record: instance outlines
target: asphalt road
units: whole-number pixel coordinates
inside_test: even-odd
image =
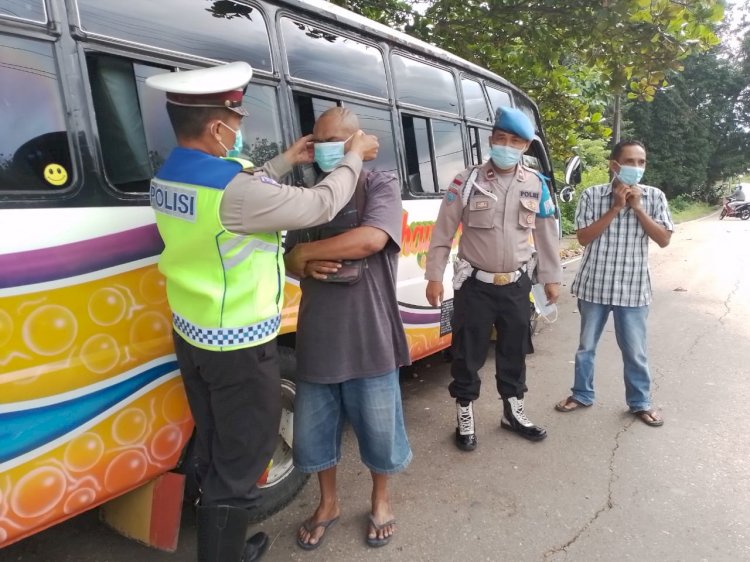
[[[526,402],[530,419],[547,427],[550,436],[542,443],[529,443],[499,428],[500,404],[494,388],[492,352],[482,373],[486,384],[477,406],[479,448],[473,453],[461,453],[453,446],[454,406],[447,393],[449,367],[437,357],[420,363],[402,378],[404,405],[415,461],[392,481],[399,528],[391,544],[375,551],[364,544],[370,480],[359,461],[352,434],[346,434],[346,455],[338,473],[343,517],[318,550],[304,553],[294,543],[295,528],[316,506],[317,483],[311,482],[288,508],[260,525],[274,541],[264,561],[544,561],[636,560],[641,561],[750,561],[750,441],[747,436],[750,396],[748,357],[750,346],[750,223],[732,219],[718,221],[716,216],[679,226],[668,249],[652,248],[651,269],[655,295],[649,319],[650,348],[655,404],[667,420],[662,428],[650,428],[626,413],[621,363],[611,323],[606,327],[597,362],[597,404],[589,409],[568,414],[554,412],[553,404],[568,394],[579,325],[574,299],[565,292],[556,324],[542,326],[536,340],[536,353],[529,357],[529,391]],[[195,526],[191,512],[185,510],[179,548],[175,555],[157,552],[122,538],[99,523],[94,512],[84,515],[0,551],[0,562],[146,562],[195,560]],[[578,263],[566,266],[565,284],[569,286]]]

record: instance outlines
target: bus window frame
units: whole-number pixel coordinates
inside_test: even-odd
[[[461,84],[460,99],[462,115],[468,125],[481,124],[491,127],[494,121],[494,111],[490,102],[485,84],[485,80],[479,77],[460,71],[458,76],[459,84]],[[462,81],[464,79],[473,81],[478,84],[482,92],[485,101],[485,105],[488,112],[489,118],[488,120],[477,119],[466,115],[466,106],[463,94],[463,88]]]
[[[403,195],[405,199],[433,199],[442,198],[447,188],[441,188],[437,183],[438,178],[437,167],[434,150],[435,145],[432,121],[436,119],[458,125],[462,143],[462,150],[464,161],[464,170],[467,166],[467,132],[464,120],[455,116],[447,120],[442,112],[433,112],[414,110],[405,106],[404,108],[398,108],[398,125],[400,132],[400,140],[401,152],[403,156],[402,165],[404,181]],[[403,125],[403,114],[412,117],[422,118],[427,120],[428,139],[433,180],[437,189],[433,192],[416,192],[411,189],[408,180],[408,164],[406,160],[405,139]]]
[[[464,119],[464,108],[462,94],[460,91],[460,86],[457,80],[457,75],[458,68],[454,66],[446,66],[443,64],[439,64],[432,60],[415,53],[404,51],[401,47],[391,48],[388,54],[388,67],[391,72],[392,88],[392,94],[394,102],[397,108],[403,108],[419,110],[443,115],[453,119]],[[397,55],[444,71],[451,75],[456,95],[457,105],[457,110],[455,113],[409,102],[403,102],[398,99],[397,80],[392,65],[392,56]]]
[[[66,188],[39,193],[31,190],[14,190],[0,191],[0,205],[4,208],[23,207],[29,205],[39,205],[44,207],[59,206],[76,197],[82,192],[84,181],[84,176],[82,168],[82,152],[77,136],[78,129],[74,125],[73,113],[76,108],[75,104],[71,103],[75,98],[75,94],[71,89],[67,69],[63,69],[61,62],[65,55],[61,41],[61,35],[59,30],[46,32],[40,28],[38,24],[30,28],[23,24],[17,24],[16,20],[6,21],[0,18],[0,30],[3,34],[27,40],[44,42],[50,44],[54,62],[63,122],[64,122],[71,167],[68,171],[71,178],[70,185]],[[7,22],[12,24],[8,30],[3,27]]]
[[[97,49],[110,48],[118,49],[147,60],[155,58],[155,54],[161,58],[157,60],[167,60],[175,65],[187,63],[183,70],[203,68],[227,63],[233,61],[215,59],[184,51],[176,51],[157,46],[98,33],[86,31],[83,26],[80,15],[78,2],[76,0],[69,9],[70,34],[77,42],[94,45]],[[231,0],[257,10],[263,18],[267,33],[271,64],[271,70],[253,68],[253,80],[258,76],[277,77],[279,72],[279,54],[274,46],[275,42],[279,40],[276,33],[276,29],[270,26],[271,16],[260,4],[249,0]]]
[[[49,26],[51,23],[59,36],[60,32],[57,25],[58,24],[53,17],[52,7],[48,4],[47,0],[41,0],[45,18],[44,21],[36,20],[0,13],[0,23],[16,23],[25,26],[31,26],[37,29],[42,28],[50,32]]]
[[[326,93],[349,96],[390,105],[391,101],[394,97],[394,85],[389,62],[389,52],[382,43],[342,26],[338,28],[329,25],[327,21],[317,24],[306,14],[298,14],[291,11],[287,8],[279,8],[275,14],[275,38],[278,46],[279,68],[283,76],[284,81],[290,86],[313,89],[325,90]],[[386,89],[387,97],[382,97],[347,89],[293,76],[290,71],[287,46],[282,29],[281,19],[283,18],[309,25],[337,36],[346,38],[366,46],[377,49],[381,55],[386,81]]]

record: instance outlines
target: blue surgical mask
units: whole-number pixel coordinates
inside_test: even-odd
[[[513,167],[519,163],[523,155],[523,151],[506,145],[498,145],[492,144],[490,151],[490,157],[492,161],[498,168],[505,169]]]
[[[314,143],[314,160],[322,171],[327,173],[331,171],[343,160],[345,153],[345,145],[352,136],[343,141],[325,142]]]
[[[243,147],[243,139],[241,127],[235,130],[230,127],[226,124],[220,121],[220,123],[235,133],[235,139],[233,147],[231,149],[227,149],[225,145],[219,141],[219,143],[226,152],[226,157],[238,157],[241,155]]]
[[[617,178],[623,183],[630,186],[638,185],[645,171],[645,168],[637,167],[636,166],[620,165],[620,170],[616,174]]]

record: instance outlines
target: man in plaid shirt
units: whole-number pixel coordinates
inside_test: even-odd
[[[591,405],[595,398],[593,384],[596,347],[611,311],[614,318],[616,338],[623,357],[626,401],[631,412],[649,426],[661,426],[664,419],[651,408],[651,379],[648,366],[646,321],[652,296],[648,264],[649,238],[663,248],[668,245],[674,228],[665,195],[657,188],[639,184],[646,166],[646,151],[642,142],[631,140],[618,143],[612,151],[609,165],[614,179],[608,184],[592,186],[584,191],[578,203],[575,218],[578,240],[585,248],[581,264],[570,290],[577,297],[581,321],[580,342],[575,358],[575,377],[571,395],[554,406],[559,412],[568,412]]]

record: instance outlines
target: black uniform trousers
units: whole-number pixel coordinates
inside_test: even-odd
[[[454,305],[452,347],[453,360],[451,370],[453,380],[449,386],[450,395],[460,401],[473,401],[479,397],[481,382],[478,372],[486,361],[493,325],[497,332],[495,357],[496,365],[496,383],[499,394],[506,398],[513,397],[522,398],[527,389],[525,357],[530,350],[530,298],[531,281],[525,272],[516,282],[506,285],[496,285],[469,278],[454,295]]]
[[[256,483],[267,467],[277,445],[281,410],[281,394],[277,344],[275,340],[258,346],[229,351],[210,351],[193,346],[177,334],[173,333],[176,352],[190,407],[196,427],[195,467],[201,494],[200,505],[205,506],[226,505],[248,509],[256,505],[259,497]]]

